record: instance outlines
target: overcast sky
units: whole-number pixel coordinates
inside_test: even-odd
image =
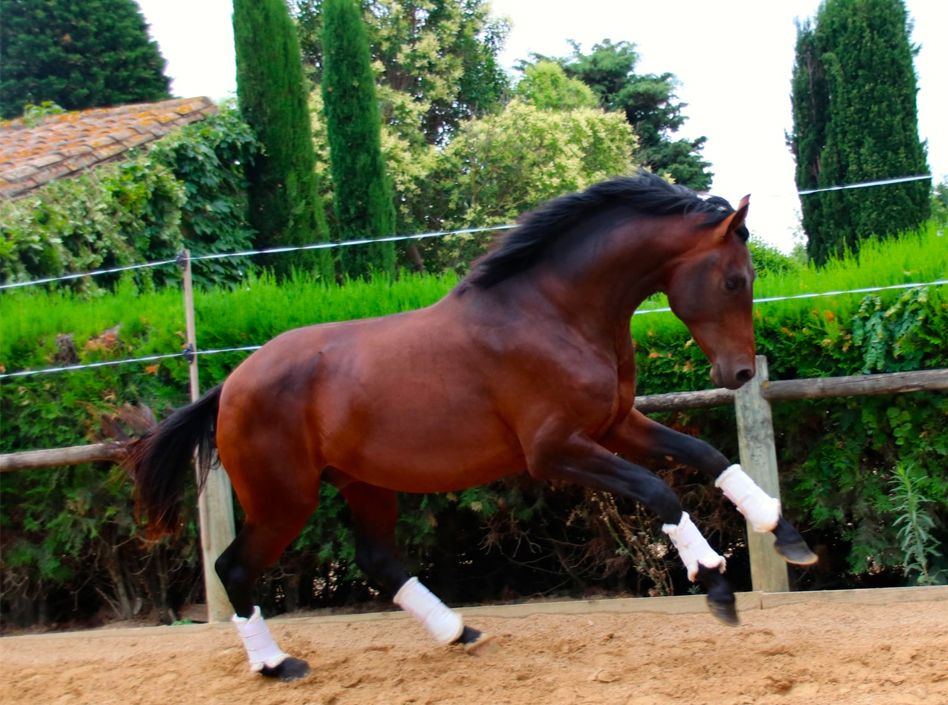
[[[513,25],[501,60],[509,67],[532,52],[560,56],[570,53],[568,39],[579,41],[585,51],[604,39],[634,42],[640,55],[638,72],[673,73],[679,79],[678,98],[687,104],[688,121],[680,134],[686,137],[703,135],[709,138],[703,153],[715,175],[712,191],[734,202],[746,193],[752,194],[749,224],[755,235],[787,252],[793,247],[799,208],[793,178],[794,166],[783,136],[792,123],[789,93],[796,35],[795,20],[814,16],[820,0],[714,0],[667,0],[663,2],[632,0],[492,0],[493,14],[508,17]],[[138,0],[166,61],[174,95],[185,97],[205,95],[218,100],[234,95],[235,83],[230,0]],[[907,0],[906,5],[915,25],[911,40],[922,47],[914,63],[919,77],[919,135],[928,142],[929,165],[937,182],[948,177],[948,92],[944,88],[948,66],[948,43],[943,39],[948,22],[948,3],[943,0]]]

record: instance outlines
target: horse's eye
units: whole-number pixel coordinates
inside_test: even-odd
[[[746,286],[746,279],[741,276],[733,276],[731,277],[727,277],[725,281],[725,288],[730,291],[740,290]]]

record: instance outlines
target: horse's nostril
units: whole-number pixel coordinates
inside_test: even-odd
[[[749,368],[743,368],[737,372],[736,377],[737,381],[743,384],[751,380],[754,376],[754,371]]]

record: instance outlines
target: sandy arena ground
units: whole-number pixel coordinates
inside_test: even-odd
[[[400,615],[378,619],[301,617],[269,620],[272,631],[284,650],[309,661],[314,671],[305,679],[288,684],[269,681],[249,673],[244,654],[230,625],[128,628],[0,638],[0,701],[5,705],[186,705],[258,705],[477,704],[770,705],[945,705],[948,701],[948,588],[930,588],[923,598],[894,596],[860,601],[812,598],[805,603],[776,605],[750,601],[742,607],[742,626],[728,629],[703,613],[667,614],[628,612],[629,600],[539,605],[542,614],[527,614],[533,607],[467,609],[467,623],[492,633],[496,639],[483,655],[469,656],[460,647],[436,647],[415,623]],[[667,599],[683,604],[701,607],[688,597]],[[584,605],[591,608],[586,613],[563,614]]]

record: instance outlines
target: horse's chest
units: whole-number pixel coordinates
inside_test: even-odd
[[[602,436],[615,424],[627,416],[634,402],[634,384],[626,384],[614,368],[604,368],[600,373],[587,375],[583,378],[575,380],[571,389],[572,394],[564,403],[564,411],[575,413],[578,421],[587,435],[594,438]]]

